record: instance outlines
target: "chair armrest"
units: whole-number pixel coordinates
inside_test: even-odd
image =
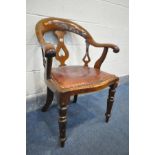
[[[115,53],[118,53],[120,49],[119,48],[117,45],[113,44],[107,44],[109,43],[106,44],[102,43],[98,43],[93,40],[91,40],[90,39],[89,44],[95,47],[100,47],[104,48],[103,52],[99,59],[95,62],[94,68],[100,69],[101,66],[105,59],[109,48],[113,49],[114,54]]]
[[[93,40],[92,40],[88,43],[91,43],[89,44],[95,47],[99,47],[108,48],[114,49],[113,50],[114,53],[118,53],[119,51],[120,50],[118,46],[114,44],[104,43],[98,43]]]

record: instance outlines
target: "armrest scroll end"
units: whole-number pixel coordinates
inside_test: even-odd
[[[51,49],[46,51],[45,52],[45,57],[55,57],[56,56],[56,52],[55,49]]]
[[[55,57],[56,55],[56,51],[54,47],[51,43],[46,43],[42,45],[43,50],[45,54],[45,57],[48,57],[46,58],[51,57]]]
[[[120,50],[118,46],[115,46],[113,49],[113,51],[114,53],[118,53]]]

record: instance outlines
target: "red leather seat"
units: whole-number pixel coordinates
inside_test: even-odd
[[[65,90],[74,88],[75,89],[85,88],[89,87],[88,88],[96,86],[101,86],[105,84],[109,84],[112,81],[117,78],[115,75],[111,74],[101,71],[98,69],[82,66],[61,66],[63,67],[53,68],[52,69],[52,79],[55,83],[55,84],[60,86],[61,88]]]

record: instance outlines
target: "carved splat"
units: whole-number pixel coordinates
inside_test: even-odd
[[[66,65],[65,62],[68,58],[69,57],[69,53],[64,43],[64,36],[66,32],[64,31],[54,31],[54,33],[58,39],[58,43],[56,49],[56,59],[60,62],[60,66],[65,66]],[[63,49],[63,54],[62,52]]]
[[[89,45],[86,41],[86,52],[84,57],[83,58],[84,66],[88,66],[88,64],[91,60],[89,54]]]
[[[108,49],[109,48],[105,47],[101,56],[96,62],[94,66],[94,68],[100,69],[101,65],[104,61],[106,57],[108,50]]]

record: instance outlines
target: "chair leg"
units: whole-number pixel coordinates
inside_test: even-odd
[[[74,99],[73,99],[72,103],[76,103],[77,101],[77,99],[78,95],[74,95]]]
[[[47,87],[47,91],[46,104],[43,106],[42,111],[42,112],[46,112],[51,104],[53,100],[54,93]]]
[[[111,112],[114,100],[114,96],[116,91],[117,85],[118,87],[118,82],[115,83],[111,85],[110,86],[109,93],[107,101],[107,109],[105,114],[106,118],[106,120],[104,121],[108,122],[110,117],[111,117]]]
[[[68,106],[70,96],[64,95],[60,95],[59,100],[59,122],[58,120],[59,124],[59,129],[60,137],[59,135],[60,141],[61,148],[62,146],[63,148],[66,140],[66,132],[67,116],[67,104]]]

